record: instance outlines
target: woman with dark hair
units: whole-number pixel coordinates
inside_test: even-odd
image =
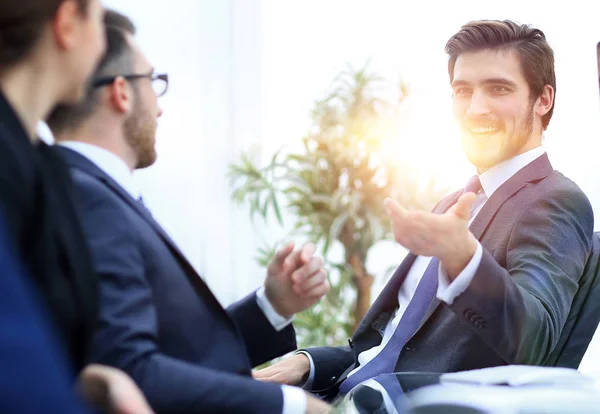
[[[36,127],[59,102],[76,102],[82,95],[88,79],[105,49],[103,18],[104,10],[99,0],[0,0],[0,211],[6,220],[8,231],[8,242],[25,266],[25,273],[31,276],[48,318],[75,371],[79,372],[84,364],[96,317],[96,281],[77,216],[70,199],[70,183],[67,172],[61,163],[36,136]]]
[[[99,0],[0,0],[0,287],[0,317],[3,327],[0,331],[1,367],[0,375],[0,412],[42,412],[80,413],[80,407],[70,398],[65,369],[61,364],[66,356],[70,362],[71,379],[84,367],[96,320],[96,279],[74,205],[71,200],[70,179],[66,167],[36,135],[37,126],[57,104],[77,102],[83,95],[88,81],[105,50],[104,10]],[[112,368],[92,364],[84,369],[79,380],[79,389],[90,402],[113,414],[152,413],[143,396],[127,375]],[[46,320],[40,320],[36,314],[40,308],[48,313]],[[66,352],[56,352],[56,339]],[[30,294],[28,288],[30,284],[37,288]]]

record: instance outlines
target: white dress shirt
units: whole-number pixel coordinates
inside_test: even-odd
[[[379,345],[364,351],[358,355],[359,366],[347,374],[350,376],[357,372],[383,350],[395,331],[408,305],[412,299],[419,283],[432,258],[431,257],[417,256],[398,292],[398,300],[399,306],[386,326],[382,340]],[[541,146],[502,162],[479,175],[482,188],[472,206],[469,226],[487,201],[498,188],[521,169],[546,152]],[[440,264],[438,272],[438,281],[437,298],[450,305],[453,303],[454,299],[464,292],[471,282],[479,266],[483,251],[480,242],[471,260],[456,278],[451,283],[446,273]],[[314,363],[308,353],[302,352],[309,358],[311,370],[308,380],[304,385],[307,390],[311,387],[314,377]]]
[[[135,183],[132,172],[123,160],[114,154],[104,149],[94,145],[82,142],[70,141],[61,141],[59,145],[66,147],[86,157],[124,189],[130,196],[136,200],[140,200],[140,193]],[[282,414],[304,414],[306,409],[306,397],[304,391],[300,388],[283,385],[282,389],[284,400],[284,405]],[[264,286],[257,291],[257,303],[259,307],[276,330],[280,331],[290,324],[292,319],[285,318],[277,313],[269,301],[266,296]]]

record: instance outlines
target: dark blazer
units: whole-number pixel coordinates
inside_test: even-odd
[[[9,242],[7,227],[3,217],[0,217],[0,373],[0,413],[41,413],[80,414],[85,412],[80,402],[76,401],[73,391],[69,371],[63,352],[58,348],[54,337],[38,302],[39,298],[17,257],[16,253]]]
[[[0,207],[4,212],[9,228],[9,236],[13,247],[19,254],[42,296],[60,340],[66,349],[77,371],[83,366],[94,329],[97,303],[96,281],[78,216],[71,199],[70,179],[66,165],[43,143],[32,145],[18,117],[4,97],[0,92]]]
[[[469,287],[449,305],[434,298],[417,332],[407,343],[398,357],[395,371],[453,372],[509,364],[543,365],[547,361],[558,342],[591,249],[593,233],[593,213],[588,199],[574,183],[553,169],[545,153],[516,173],[491,196],[470,226],[470,230],[483,246],[483,256]],[[356,365],[358,353],[382,343],[381,332],[397,305],[398,291],[416,257],[409,253],[356,329],[349,348],[316,348],[308,350],[315,363],[314,389],[329,389],[335,392],[337,386]],[[461,192],[457,192],[442,200],[434,211],[441,214],[456,202]]]
[[[122,368],[135,379],[156,411],[160,413],[234,412],[239,413],[280,413],[284,404],[280,386],[254,381],[250,376],[252,367],[296,349],[295,332],[292,325],[277,333],[258,306],[255,293],[225,310],[171,239],[140,202],[134,199],[121,187],[87,158],[67,148],[56,147],[70,166],[78,197],[78,202],[84,212],[84,226],[100,281],[100,320],[94,343],[93,361]]]

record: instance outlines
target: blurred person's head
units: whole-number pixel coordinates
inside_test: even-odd
[[[167,80],[163,75],[156,75],[153,68],[135,40],[136,28],[130,19],[116,11],[106,10],[105,17],[107,47],[83,100],[76,104],[58,106],[50,115],[47,122],[57,141],[81,141],[96,145],[110,151],[125,161],[131,169],[148,167],[156,161],[155,138],[157,127],[157,118],[161,116],[162,112],[158,105],[158,97],[166,92]]]
[[[81,98],[85,85],[104,50],[105,44],[102,22],[103,10],[100,0],[0,0],[0,88],[25,123],[30,132],[34,131],[38,121],[42,118],[59,102],[75,102]]]
[[[461,127],[463,148],[469,160],[481,172],[503,161],[541,145],[543,132],[547,127],[552,116],[556,86],[553,51],[547,42],[544,33],[527,25],[520,25],[510,21],[492,21],[485,20],[466,23],[446,44],[446,52],[449,56],[448,70],[453,92],[453,113]]]

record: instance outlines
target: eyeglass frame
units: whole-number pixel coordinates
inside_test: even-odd
[[[93,80],[92,85],[93,88],[97,88],[110,85],[118,78],[120,77],[126,80],[131,80],[142,79],[146,78],[152,81],[159,80],[159,79],[165,82],[165,90],[159,95],[156,97],[160,97],[166,94],[169,84],[168,73],[162,73],[158,74],[154,73],[148,74],[134,74],[118,75],[101,77]]]

